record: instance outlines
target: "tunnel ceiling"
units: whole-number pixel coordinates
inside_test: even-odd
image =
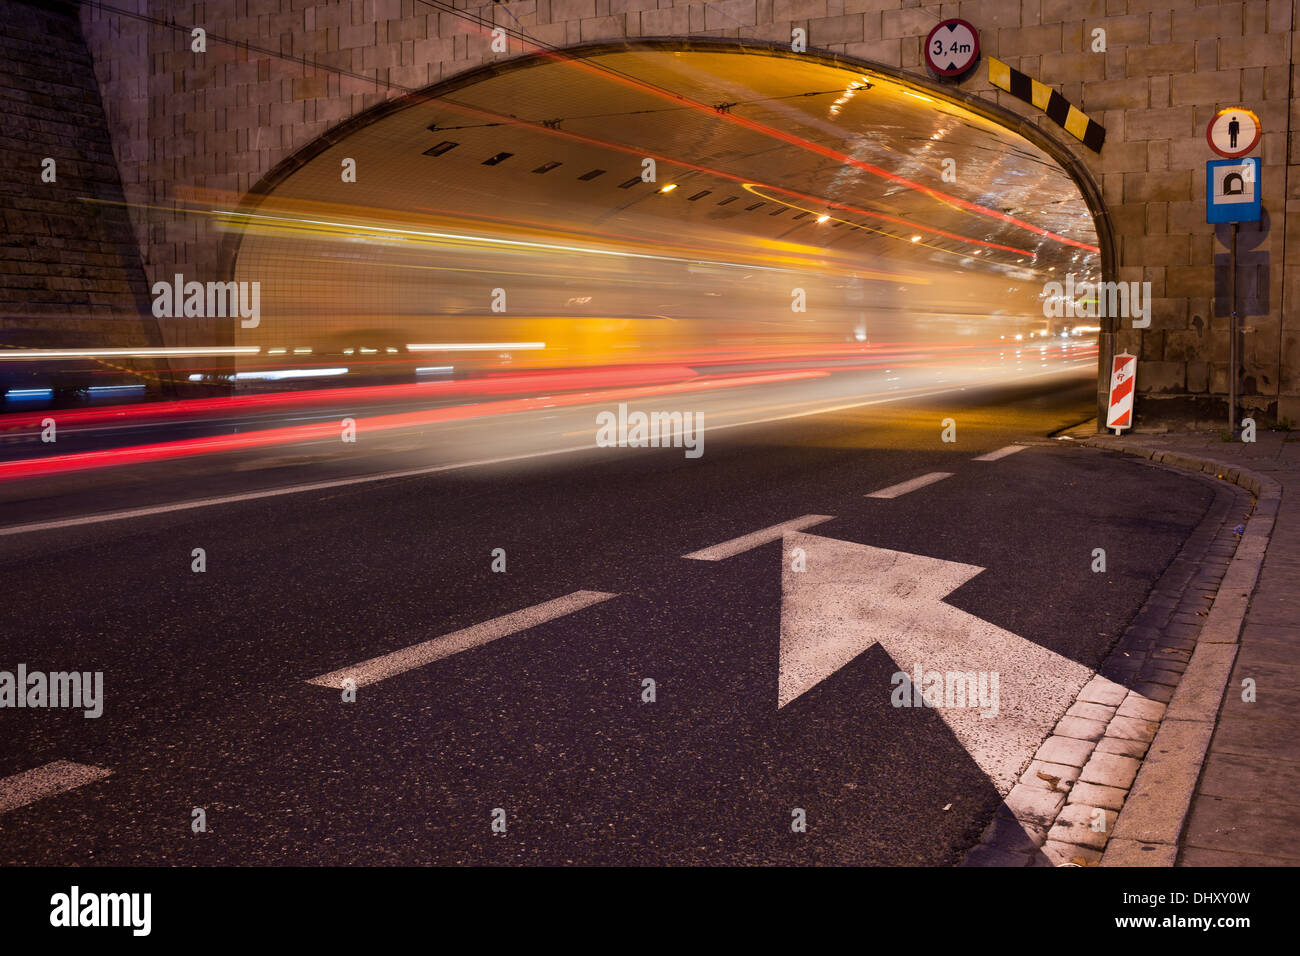
[[[673,242],[686,235],[723,244],[738,236],[813,249],[842,262],[881,257],[960,269],[1006,270],[1018,275],[1094,271],[1099,264],[1093,220],[1076,184],[1046,152],[995,122],[879,73],[810,59],[739,50],[634,48],[601,52],[582,58],[539,57],[379,115],[322,150],[267,191],[267,200],[345,202],[348,208],[493,220],[581,235]],[[657,183],[641,182],[642,158],[657,157]],[[340,184],[342,159],[356,159],[357,182]],[[955,182],[944,181],[945,159],[955,160]]]

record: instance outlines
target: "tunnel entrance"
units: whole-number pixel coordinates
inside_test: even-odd
[[[256,328],[236,328],[236,343],[260,350],[238,368],[306,375],[315,370],[420,376],[519,368],[775,359],[803,354],[861,354],[879,346],[921,345],[987,355],[999,349],[1052,346],[1094,356],[1101,323],[1061,322],[1044,300],[1066,275],[1095,282],[1112,272],[1111,236],[1097,185],[1069,151],[1008,111],[887,68],[846,58],[730,41],[627,41],[514,59],[475,70],[356,116],[281,164],[246,196],[223,247],[228,279],[261,284],[261,319]]]

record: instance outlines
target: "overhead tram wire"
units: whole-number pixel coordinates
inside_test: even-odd
[[[209,41],[269,57],[299,64],[319,72],[326,72],[356,80],[375,87],[380,86],[406,94],[418,93],[420,88],[410,87],[377,78],[379,74],[370,75],[319,62],[313,57],[291,54],[241,40],[237,40],[205,30],[205,39]],[[82,5],[183,34],[188,37],[192,32],[193,26],[182,24],[170,19],[117,7],[99,0],[81,0]]]

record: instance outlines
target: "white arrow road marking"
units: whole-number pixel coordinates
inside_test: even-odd
[[[340,689],[350,680],[360,687],[391,677],[567,615],[617,596],[613,593],[583,590],[514,612],[332,672],[307,680],[309,684]]]
[[[937,482],[952,476],[953,473],[936,472],[927,474],[908,481],[881,489],[865,496],[870,498],[885,499],[891,499],[899,497],[910,492]]]
[[[831,520],[834,516],[816,515],[807,515],[754,532],[683,556],[687,559],[710,561],[719,561],[783,537],[787,532],[798,531]]]
[[[1022,445],[1010,445],[974,458],[975,461],[995,461],[1024,450],[1028,446]]]
[[[63,760],[59,760],[4,778],[0,780],[0,815],[47,797],[73,790],[112,775],[110,770]]]
[[[1093,672],[1084,666],[944,602],[943,598],[984,569],[975,566],[796,532],[784,535],[778,709],[788,705],[878,642],[909,679],[918,664],[924,672],[998,673],[997,716],[983,717],[980,706],[934,708],[1003,796],[1013,787],[1022,768]],[[807,571],[793,571],[789,554],[796,546],[805,550]],[[894,684],[864,690],[890,697]]]

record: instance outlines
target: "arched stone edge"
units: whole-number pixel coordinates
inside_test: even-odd
[[[1097,234],[1103,281],[1116,279],[1117,255],[1113,226],[1100,187],[1089,168],[1072,150],[1023,116],[996,103],[916,73],[832,51],[812,49],[798,54],[784,42],[687,36],[605,40],[494,61],[464,71],[424,88],[377,104],[341,122],[279,162],[244,195],[233,214],[252,213],[275,188],[303,166],[356,131],[398,111],[426,103],[489,78],[529,68],[556,57],[579,59],[615,52],[654,51],[701,51],[760,55],[814,61],[839,68],[880,74],[899,84],[962,107],[1014,132],[1044,151],[1075,183],[1091,214]],[[1098,377],[1098,416],[1103,421],[1107,398],[1108,373],[1115,335],[1114,320],[1105,316],[1099,336]],[[232,280],[243,233],[238,230],[225,233],[218,251],[218,273],[224,280]]]

